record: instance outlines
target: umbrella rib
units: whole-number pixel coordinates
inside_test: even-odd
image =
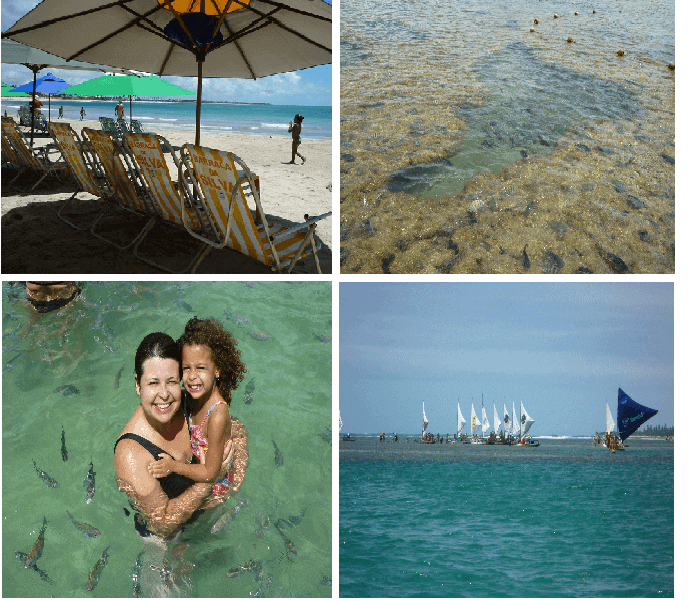
[[[277,8],[268,14],[272,14],[280,9],[325,21],[332,23],[332,19],[324,16],[311,13],[288,6],[282,3],[269,0],[261,0],[264,4],[268,4]],[[265,16],[261,11],[249,5],[249,0],[234,0],[232,1],[259,15]]]
[[[257,78],[246,56],[237,39],[233,39],[233,42],[237,50],[240,54],[244,62],[246,67],[249,71],[251,73],[252,79],[256,80]],[[224,25],[230,36],[234,36],[233,32],[225,18],[224,21]]]
[[[31,31],[49,26],[53,24],[73,18],[86,15],[97,12],[103,11],[118,5],[122,5],[125,3],[136,1],[134,0],[117,0],[117,1],[95,8],[72,14],[47,20],[37,24],[10,32],[2,32],[1,37],[3,38],[9,38],[14,35]]]

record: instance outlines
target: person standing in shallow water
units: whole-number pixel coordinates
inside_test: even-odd
[[[292,135],[292,156],[289,164],[295,164],[295,157],[298,156],[302,159],[302,164],[306,162],[306,158],[298,152],[298,148],[301,143],[300,134],[301,134],[302,122],[304,117],[299,114],[296,114],[294,120],[289,123],[289,131]]]

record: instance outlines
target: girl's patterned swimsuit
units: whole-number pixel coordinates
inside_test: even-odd
[[[203,432],[203,427],[208,417],[214,408],[221,404],[227,405],[226,401],[221,400],[210,408],[200,425],[192,425],[190,412],[187,416],[190,438],[193,454],[200,458],[199,445],[207,455],[208,449],[208,441]],[[213,489],[214,494],[218,496],[224,496],[231,488],[233,484],[233,465],[227,472],[222,480],[214,484]],[[230,432],[230,438],[225,442],[225,447],[231,442],[232,437]]]

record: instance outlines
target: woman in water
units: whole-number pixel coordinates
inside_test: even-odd
[[[158,479],[149,474],[148,465],[151,459],[166,455],[183,462],[196,461],[191,445],[190,435],[184,415],[180,410],[182,402],[180,375],[181,354],[178,344],[166,333],[155,333],[147,335],[139,346],[135,359],[135,384],[140,403],[115,444],[115,474],[119,489],[127,494],[141,513],[135,516],[135,526],[142,536],[154,534],[166,538],[172,537],[183,525],[197,515],[196,511],[213,506],[217,502],[213,498],[213,483],[196,482],[177,474]],[[246,433],[241,423],[235,420],[233,443],[225,447],[223,469],[228,469],[237,450],[242,449],[236,460],[234,488],[238,489],[242,482],[248,457]],[[199,452],[199,459],[202,465],[205,460],[204,453]]]
[[[187,393],[188,407],[185,411],[191,436],[191,445],[196,456],[206,453],[205,464],[191,464],[163,455],[161,460],[149,462],[149,473],[156,478],[168,477],[172,473],[187,477],[197,482],[213,482],[220,474],[223,478],[213,486],[214,497],[219,501],[231,490],[235,489],[235,478],[234,469],[221,469],[223,451],[232,446],[232,420],[229,409],[232,390],[236,389],[246,370],[240,359],[241,354],[232,335],[213,319],[200,320],[195,317],[187,323],[184,333],[178,342],[182,355],[182,380]]]

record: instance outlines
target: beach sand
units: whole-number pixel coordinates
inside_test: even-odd
[[[23,195],[7,186],[13,173],[2,173],[2,235],[1,242],[3,274],[47,273],[54,274],[163,273],[133,255],[131,250],[120,250],[96,238],[87,231],[79,231],[55,218],[60,206],[76,189],[73,183],[61,184],[53,178],[47,178],[31,193]],[[261,202],[266,213],[294,223],[302,222],[305,214],[316,216],[332,210],[332,141],[304,139],[299,151],[308,159],[303,166],[297,156],[295,165],[287,164],[291,159],[291,139],[237,134],[203,134],[200,140],[203,146],[230,151],[239,156],[260,178]],[[138,250],[143,256],[162,256],[161,261],[170,266],[182,266],[201,244],[186,232],[163,225],[155,225]],[[273,273],[270,268],[251,258],[229,249],[217,250],[213,249],[195,272],[200,274]],[[323,245],[318,255],[323,274],[332,272],[332,216],[319,221],[316,234]],[[86,217],[99,209],[103,201],[82,191],[77,197],[84,202],[71,204],[68,214],[77,221],[82,212]],[[176,147],[193,141],[193,131],[162,130],[157,132]],[[98,121],[84,121],[70,122],[77,134],[84,127],[100,129]],[[297,265],[297,270],[316,274],[314,262],[311,257],[308,262]],[[26,175],[14,185],[30,187],[31,176]],[[120,218],[117,229],[121,232],[124,220]],[[36,143],[44,144],[51,140],[41,138]]]

